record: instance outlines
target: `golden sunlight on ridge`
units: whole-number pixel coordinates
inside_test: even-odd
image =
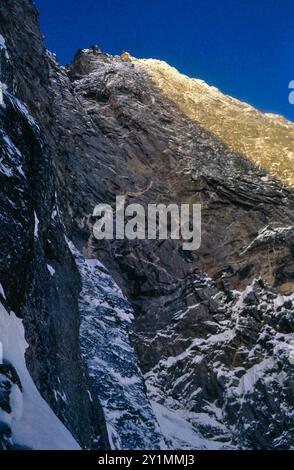
[[[196,121],[219,137],[222,141],[232,149],[246,155],[249,159],[275,177],[282,181],[286,186],[294,188],[294,123],[293,123],[278,115],[262,113],[249,105],[222,93],[216,88],[207,84],[202,80],[191,78],[180,73],[174,68],[163,61],[152,59],[135,59],[127,53],[123,53],[122,60],[131,61],[143,67],[149,74],[157,86],[190,118]]]

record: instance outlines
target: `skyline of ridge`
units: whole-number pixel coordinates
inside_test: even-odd
[[[289,82],[294,79],[294,58],[290,51],[294,40],[294,4],[289,0],[283,1],[283,6],[275,0],[269,0],[257,3],[253,0],[235,2],[231,0],[218,1],[214,0],[187,0],[184,5],[179,0],[139,1],[121,2],[117,0],[85,0],[81,3],[74,0],[64,0],[61,7],[57,0],[35,0],[40,13],[41,27],[45,37],[46,45],[51,52],[55,53],[62,64],[70,63],[77,50],[96,44],[105,52],[115,55],[127,50],[133,57],[160,59],[177,68],[180,72],[193,78],[201,79],[218,88],[223,92],[249,104],[264,112],[279,114],[294,122],[294,106],[289,103]]]

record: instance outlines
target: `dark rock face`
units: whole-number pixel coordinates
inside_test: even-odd
[[[178,368],[165,372],[160,364],[169,358],[185,355],[195,340],[208,338],[226,329],[221,325],[223,312],[227,312],[227,319],[234,316],[234,288],[244,289],[257,277],[261,276],[276,286],[291,286],[291,268],[293,257],[293,247],[289,230],[281,228],[264,244],[258,232],[269,225],[287,227],[293,224],[293,196],[290,191],[255,167],[242,156],[231,152],[214,136],[187,118],[155,87],[146,73],[138,66],[95,50],[85,50],[78,53],[68,72],[68,77],[53,64],[51,68],[51,82],[56,94],[56,113],[63,121],[61,103],[67,117],[71,112],[75,127],[70,138],[63,137],[62,150],[67,149],[68,182],[61,181],[61,191],[68,191],[60,197],[66,221],[75,241],[90,257],[95,256],[102,260],[122,287],[134,305],[136,317],[134,342],[153,397],[156,376],[164,391],[158,400],[164,404],[173,399],[174,382],[179,382],[183,372]],[[115,195],[125,195],[128,202],[151,203],[201,203],[203,210],[203,230],[201,250],[193,253],[184,252],[180,243],[173,241],[115,241],[111,243],[97,242],[91,235],[92,219],[91,214],[96,202],[113,203]],[[218,373],[214,370],[213,349],[202,372],[190,361],[183,367],[193,379],[191,383],[184,380],[178,385],[177,400],[170,406],[182,409],[199,388],[204,389],[196,401],[192,399],[187,408],[194,413],[207,413],[206,404],[219,400],[218,420],[229,427],[224,431],[215,433],[222,440],[238,446],[261,447],[288,446],[289,436],[279,443],[279,431],[274,429],[261,440],[256,437],[271,415],[270,404],[264,410],[265,416],[257,432],[250,416],[258,401],[270,401],[264,384],[264,393],[251,390],[247,405],[236,413],[230,409],[229,381],[218,383]],[[235,343],[235,353],[227,351],[226,333],[220,340],[220,359],[217,367],[235,369],[234,354],[238,355],[243,346],[240,340]],[[266,357],[267,351],[263,350],[252,362],[244,360],[244,374]],[[59,94],[65,83],[72,91],[62,102]],[[285,415],[279,410],[287,435],[289,406]],[[211,438],[213,432],[198,426],[196,432]],[[261,294],[257,298],[258,309],[263,307],[264,300]],[[252,323],[253,348],[258,338]],[[261,240],[262,248],[255,249],[255,239]],[[62,164],[59,156],[55,161],[58,169]],[[72,182],[78,186],[73,192]],[[180,392],[183,386],[188,394]],[[238,437],[231,438],[235,431]],[[286,392],[287,400],[292,401]]]
[[[210,281],[206,280],[206,288],[197,291],[202,296],[209,293],[213,301],[205,307],[203,301],[175,315],[174,321],[166,331],[160,331],[152,341],[152,350],[157,352],[154,362],[155,366],[145,375],[151,399],[163,407],[157,412],[164,414],[166,408],[171,410],[170,425],[173,419],[184,417],[189,409],[188,420],[197,436],[202,436],[201,445],[207,445],[204,439],[212,439],[220,448],[230,446],[255,449],[289,448],[292,437],[291,431],[292,409],[293,366],[289,363],[289,346],[293,333],[293,298],[278,297],[269,286],[258,280],[245,290],[243,294],[229,300],[220,293]],[[172,443],[181,441],[173,436]]]
[[[88,392],[91,388],[81,359],[79,347],[79,330],[80,320],[77,300],[80,288],[79,273],[64,239],[63,229],[59,217],[52,217],[56,204],[51,157],[40,126],[37,122],[50,99],[48,83],[48,69],[44,48],[38,28],[36,10],[29,1],[9,1],[0,3],[0,30],[6,42],[7,51],[1,48],[1,80],[4,91],[4,103],[0,108],[1,132],[0,141],[1,153],[0,176],[1,237],[0,272],[1,283],[6,295],[6,305],[23,318],[27,340],[30,346],[27,352],[27,363],[32,376],[41,393],[59,417],[84,447],[104,447],[108,447],[102,412],[98,403],[90,401]],[[48,270],[48,265],[54,267],[56,273],[53,278]],[[36,107],[41,109],[39,116],[36,111]],[[65,403],[62,395],[68,397]],[[32,116],[33,109],[36,121]]]
[[[119,424],[114,434],[106,431],[99,399],[107,412],[105,389],[99,391],[102,364],[95,371],[87,360],[91,348],[111,363],[113,357],[105,355],[106,348],[85,340],[79,334],[81,320],[90,315],[91,330],[98,320],[83,296],[85,286],[64,237],[65,231],[84,257],[101,260],[133,306],[135,317],[132,337],[145,377],[149,396],[167,446],[173,448],[212,448],[216,447],[287,448],[291,446],[291,407],[293,403],[293,372],[287,356],[293,332],[293,220],[294,194],[248,161],[246,157],[231,151],[211,133],[188,118],[156,87],[145,70],[138,65],[103,53],[97,48],[79,51],[69,68],[60,67],[53,56],[45,52],[36,21],[36,12],[29,0],[8,1],[0,6],[0,32],[5,37],[10,58],[1,50],[1,80],[9,86],[4,95],[5,107],[0,107],[3,161],[0,201],[2,227],[0,277],[10,307],[23,317],[28,341],[27,365],[41,394],[83,447],[108,447],[108,437],[115,435],[124,449],[130,442]],[[93,236],[93,208],[100,202],[114,204],[116,195],[125,195],[127,203],[201,203],[202,207],[202,246],[197,252],[184,252],[181,240],[133,240],[96,241]],[[160,446],[156,420],[142,391],[140,413],[145,410],[150,439],[146,445]],[[125,403],[129,390],[118,391],[118,385],[107,376],[108,393]],[[5,407],[8,382],[0,383],[0,406]],[[143,384],[130,343],[129,356],[135,362],[130,368]],[[9,446],[10,435],[5,426],[0,429],[4,448]],[[173,423],[180,423],[188,436],[184,437]],[[67,402],[55,396],[54,389],[67,396]],[[114,315],[117,297],[114,304],[107,307]],[[26,103],[27,109],[22,108],[16,97]],[[101,280],[96,272],[98,293]],[[134,446],[137,431],[132,428]],[[286,296],[281,298],[273,287]],[[55,272],[53,277],[47,265]]]

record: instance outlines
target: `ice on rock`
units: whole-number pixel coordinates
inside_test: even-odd
[[[2,296],[6,301],[6,296],[2,285],[0,282],[0,295],[2,295]]]
[[[9,166],[4,164],[3,162],[2,164],[0,159],[0,172],[6,176],[7,177],[11,177],[13,176],[13,172]]]
[[[53,277],[55,273],[55,270],[51,265],[47,264],[47,268],[51,276]]]
[[[0,54],[2,50],[4,53],[6,60],[10,59],[9,58],[9,55],[7,50],[6,43],[4,38],[0,33]],[[4,83],[0,81],[0,106],[5,107],[4,98],[4,94],[7,89],[7,85]]]
[[[40,129],[40,128],[36,121],[32,116],[29,111],[26,105],[7,90],[6,91],[6,95],[10,102],[12,106],[22,114],[26,119],[31,126],[38,130]]]
[[[266,284],[255,279],[243,292],[234,292],[231,303],[226,303],[225,298],[220,297],[219,311],[223,310],[223,320],[205,323],[213,324],[216,333],[205,332],[203,338],[190,338],[190,342],[181,344],[178,334],[170,328],[166,335],[173,339],[173,345],[178,344],[178,353],[161,360],[145,375],[145,379],[149,397],[164,437],[169,449],[203,449],[250,448],[254,445],[271,447],[288,446],[294,414],[293,409],[293,397],[289,392],[292,385],[292,357],[294,348],[293,319],[293,305],[294,295],[284,296],[274,294]],[[273,426],[268,426],[267,432],[260,433],[264,420],[269,421],[274,413],[283,423],[283,433],[279,433]],[[256,409],[259,414],[259,420],[254,419]],[[256,435],[260,435],[260,440],[256,443]],[[264,407],[266,400],[271,404]],[[179,321],[185,321],[183,316]]]
[[[8,60],[9,58],[9,54],[6,46],[6,42],[4,37],[0,34],[0,49],[4,50],[6,59]]]
[[[39,220],[37,216],[36,212],[34,212],[34,217],[35,221],[34,228],[34,237],[36,241],[39,237]]]
[[[5,92],[7,89],[7,85],[4,83],[0,81],[0,106],[4,107],[5,109],[4,96]]]
[[[282,240],[294,235],[294,226],[278,227],[273,227],[268,226],[260,230],[256,238],[246,247],[245,247],[241,253],[243,255],[260,245],[268,243],[273,241],[277,239],[281,239]]]

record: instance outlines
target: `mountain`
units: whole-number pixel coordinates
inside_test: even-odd
[[[0,340],[3,344],[3,363],[0,367],[0,448],[48,448],[123,449],[288,449],[292,446],[293,394],[293,366],[289,360],[293,336],[294,269],[293,124],[278,116],[266,115],[202,82],[184,76],[162,61],[135,59],[126,53],[111,57],[96,46],[78,51],[72,63],[64,68],[44,47],[35,6],[30,0],[8,0],[0,4],[0,147],[0,215],[2,227],[0,241]],[[93,208],[99,203],[115,205],[117,195],[124,195],[128,204],[202,204],[202,244],[198,251],[184,251],[181,240],[97,240],[93,235]],[[35,416],[40,416],[36,439]]]

